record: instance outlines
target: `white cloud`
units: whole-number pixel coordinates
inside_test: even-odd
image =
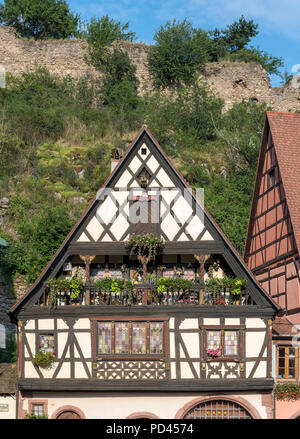
[[[260,33],[271,34],[279,33],[287,37],[292,40],[300,40],[299,26],[300,8],[300,0],[251,0],[248,2],[244,0],[127,0],[117,0],[113,1],[105,0],[97,0],[81,2],[78,0],[70,0],[71,8],[86,17],[94,16],[101,16],[107,14],[117,20],[128,21],[132,24],[143,23],[148,21],[150,27],[155,22],[160,24],[164,24],[166,20],[171,20],[175,18],[179,20],[186,18],[191,21],[196,26],[202,27],[205,29],[221,28],[226,26],[236,20],[243,14],[248,20],[252,19],[259,24],[259,29]]]

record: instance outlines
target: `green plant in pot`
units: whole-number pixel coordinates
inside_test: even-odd
[[[52,367],[53,363],[55,360],[55,353],[53,352],[44,352],[41,350],[39,350],[35,356],[34,359],[34,363],[37,365],[46,369],[48,369]]]
[[[231,294],[235,297],[234,304],[240,305],[240,297],[242,289],[246,284],[246,280],[243,280],[236,278],[233,279],[233,284],[230,290]]]
[[[78,277],[73,277],[69,282],[69,288],[71,292],[70,298],[73,303],[79,303],[79,297],[83,290],[83,281],[82,279]]]
[[[127,247],[129,247],[131,252],[136,254],[139,260],[143,264],[144,278],[147,270],[147,265],[150,260],[155,261],[157,254],[164,244],[163,238],[152,233],[147,233],[149,234],[144,234],[140,235],[136,234],[132,235],[130,239],[127,242]]]

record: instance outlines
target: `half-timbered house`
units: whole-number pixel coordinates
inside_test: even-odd
[[[21,419],[27,412],[46,413],[49,418],[258,418],[273,418],[271,336],[272,320],[279,308],[259,284],[236,251],[148,130],[144,126],[121,159],[119,151],[113,151],[114,169],[97,195],[35,283],[24,296],[10,311],[11,318],[18,326],[18,415]],[[134,250],[133,241],[143,236],[152,254]],[[37,361],[38,354],[54,358],[50,368]],[[84,284],[77,283],[80,276]]]
[[[299,182],[300,170],[300,114],[267,112],[258,165],[245,249],[245,260],[257,279],[278,305],[284,310],[284,314],[275,320],[273,327],[273,365],[273,375],[280,382],[299,382],[300,299],[300,261],[299,257],[300,241],[300,187]],[[277,402],[277,417],[294,417],[295,413],[300,415],[300,403],[287,403]]]

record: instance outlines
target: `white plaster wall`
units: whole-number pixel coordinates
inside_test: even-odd
[[[54,319],[39,319],[38,322],[38,329],[41,330],[54,330]]]
[[[35,320],[29,320],[24,327],[27,330],[34,330],[35,328]]]
[[[123,419],[132,414],[138,412],[150,412],[162,419],[174,419],[177,413],[184,405],[197,398],[205,395],[196,393],[190,394],[169,394],[164,393],[154,394],[150,394],[136,393],[132,394],[118,393],[104,394],[94,392],[94,394],[87,393],[79,394],[73,393],[53,394],[44,394],[34,393],[33,397],[37,399],[48,399],[48,414],[50,419],[56,410],[65,405],[77,407],[82,411],[88,419],[98,418],[107,419]],[[236,393],[228,396],[237,397],[241,397],[253,406],[259,413],[262,418],[266,418],[266,412],[261,402],[262,394],[241,394]]]
[[[246,357],[258,357],[262,348],[264,342],[265,336],[265,332],[246,332],[245,340],[246,348]]]
[[[8,405],[8,411],[0,411],[0,420],[5,419],[16,419],[16,401],[15,397],[8,396],[4,396],[0,395],[0,406],[4,404],[7,405]]]

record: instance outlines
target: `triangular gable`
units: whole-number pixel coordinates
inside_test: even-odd
[[[203,210],[197,212],[197,206],[190,190],[183,184],[182,180],[172,168],[169,160],[146,130],[145,130],[122,161],[106,187],[106,191],[100,191],[98,195],[98,201],[85,220],[83,225],[78,231],[71,243],[124,242],[134,230],[132,218],[136,211],[130,207],[133,200],[144,196],[145,190],[140,186],[139,178],[141,174],[146,173],[148,177],[147,195],[154,200],[158,199],[156,220],[159,227],[159,233],[166,242],[213,241],[218,238],[211,227],[205,228]]]
[[[283,164],[282,147],[278,148],[277,138],[273,136],[273,130],[269,122],[273,118],[273,113],[268,112],[266,117],[260,153],[258,162],[256,178],[248,227],[244,256],[245,260],[251,270],[262,268],[286,255],[290,255],[297,252],[297,243],[296,243],[291,214],[289,200],[291,196],[292,189],[290,184],[286,185],[287,170]],[[293,169],[298,169],[297,165],[290,168],[289,174],[293,174]],[[284,155],[289,155],[288,149]],[[286,188],[288,188],[289,196],[287,194]],[[300,128],[300,117],[299,119],[299,130]]]
[[[103,208],[103,204],[112,194],[115,195],[123,187],[139,191],[138,176],[145,166],[150,175],[149,180],[149,192],[158,189],[162,191],[165,204],[169,201],[170,212],[182,220],[170,231],[170,225],[172,221],[165,212],[160,211],[161,229],[162,235],[170,245],[185,242],[192,247],[190,252],[194,253],[194,242],[201,242],[203,252],[206,245],[213,244],[219,245],[227,261],[238,277],[242,278],[246,277],[250,284],[250,290],[256,304],[265,307],[271,307],[278,311],[279,307],[271,299],[255,279],[237,252],[194,194],[192,193],[192,211],[187,211],[187,207],[182,207],[184,202],[180,200],[180,207],[176,206],[176,202],[172,199],[174,191],[178,188],[191,191],[187,183],[175,167],[146,127],[144,126],[136,138],[87,209],[73,228],[66,239],[35,283],[21,299],[9,311],[14,314],[21,306],[22,302],[26,301],[36,293],[43,282],[52,277],[57,271],[57,267],[61,266],[67,253],[68,248],[79,248],[83,245],[88,255],[89,249],[94,249],[102,244],[111,245],[123,242],[129,235],[129,230],[123,225],[116,235],[113,221],[108,227],[110,220],[110,215],[123,216],[119,224],[124,224],[124,213],[129,211],[120,198],[117,201],[118,210],[122,204],[121,212],[116,215],[114,202],[108,201],[106,209]],[[106,189],[110,190],[109,195],[101,196]],[[168,218],[167,225],[164,229],[164,220]],[[176,195],[178,203],[180,196]],[[198,212],[203,214],[202,219]],[[121,198],[125,195],[117,195]]]

